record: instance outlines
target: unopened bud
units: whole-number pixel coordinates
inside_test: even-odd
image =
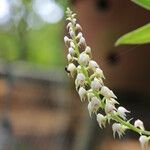
[[[89,68],[95,71],[95,69],[99,67],[99,66],[95,61],[91,60],[89,62]]]
[[[70,73],[72,77],[73,77],[76,71],[76,66],[72,63],[70,63],[67,68],[67,69]]]
[[[99,79],[95,78],[94,79],[91,83],[91,88],[94,90],[98,91],[102,86],[101,81]]]
[[[89,62],[90,58],[88,57],[90,56],[85,53],[81,53],[79,56],[79,61],[78,59],[79,64],[85,65],[86,66]]]
[[[82,31],[82,27],[78,24],[76,24],[76,28],[78,31]]]
[[[73,30],[69,30],[71,31],[69,32],[72,39],[75,35],[75,34]]]
[[[107,114],[111,114],[115,112],[116,110],[115,106],[107,100],[106,102],[105,109],[105,113]]]
[[[88,45],[85,50],[86,53],[91,55],[91,49]]]
[[[105,79],[105,77],[102,70],[100,68],[96,68],[95,72],[96,76],[101,78]]]
[[[74,55],[75,54],[75,50],[71,47],[69,49],[69,53],[70,55]]]
[[[69,54],[68,53],[67,58],[68,62],[72,62],[73,61],[73,57]]]
[[[81,86],[85,84],[85,77],[83,73],[78,73],[76,79],[77,85],[81,85]]]
[[[67,47],[69,47],[70,43],[71,40],[66,36],[64,37],[64,41]]]
[[[80,97],[81,101],[84,100],[85,100],[87,92],[85,89],[86,88],[80,87],[78,92]]]
[[[107,98],[117,98],[115,94],[114,95],[113,91],[108,88],[109,87],[104,86],[100,89],[102,90],[100,91],[103,96]]]
[[[92,113],[96,113],[98,109],[100,106],[100,101],[97,97],[93,97],[89,103],[88,106],[88,108],[90,116],[91,116]]]
[[[137,119],[134,123],[134,126],[137,128],[139,128],[143,130],[144,130],[144,125],[142,121],[138,119],[138,121]]]
[[[72,23],[70,21],[67,26],[67,29],[70,29],[72,27]]]

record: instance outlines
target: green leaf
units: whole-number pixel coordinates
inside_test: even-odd
[[[149,10],[150,10],[150,0],[130,0],[137,4]]]
[[[121,37],[116,41],[115,46],[121,45],[124,44],[143,44],[150,43],[150,23],[147,24],[137,29],[126,34]]]

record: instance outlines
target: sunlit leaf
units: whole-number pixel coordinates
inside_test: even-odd
[[[137,4],[149,10],[150,10],[150,0],[130,0]]]
[[[143,44],[150,43],[150,23],[147,24],[139,28],[124,35],[117,40],[115,44],[116,46],[124,44]]]

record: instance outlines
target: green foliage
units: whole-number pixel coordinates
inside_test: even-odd
[[[14,34],[7,33],[3,32],[5,33],[0,33],[0,57],[7,60],[8,61],[16,60],[18,58],[19,54],[19,49],[16,36],[12,35]]]
[[[150,0],[130,0],[137,4],[149,10],[150,10]]]
[[[34,0],[19,0],[23,2],[20,7],[17,4],[12,7],[13,11],[11,12],[16,12],[11,14],[14,18],[20,14],[20,9],[25,8],[25,11],[23,16],[21,16],[21,19],[17,21],[18,20],[13,19],[8,22],[5,26],[0,24],[0,59],[3,59],[7,61],[12,61],[21,60],[30,62],[38,64],[44,64],[40,66],[53,66],[64,65],[63,52],[63,45],[62,41],[63,31],[63,26],[64,22],[62,21],[54,24],[48,23],[44,21],[39,17],[41,16],[34,16],[35,13],[32,7],[33,1]],[[67,0],[63,2],[63,0],[57,0],[58,5],[62,8],[65,8],[67,5]],[[32,19],[29,24],[28,17],[26,16],[31,16]]]
[[[123,44],[143,44],[150,43],[150,23],[149,23],[145,25],[144,26],[137,29],[124,35],[120,38],[119,38],[115,44],[117,46]]]
[[[121,37],[116,41],[115,46],[116,46],[124,44],[145,44],[150,43],[150,23],[147,24],[137,29],[126,34]],[[150,0],[130,0],[137,4],[145,8],[146,9],[150,10]]]
[[[63,64],[63,47],[61,41],[62,27],[61,29],[62,23],[58,23],[60,24],[55,24],[47,25],[39,30],[29,30],[29,32],[27,34],[28,51],[27,54],[27,60],[33,62],[42,64],[53,65],[59,65]]]

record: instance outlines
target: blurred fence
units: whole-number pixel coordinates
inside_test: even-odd
[[[28,150],[32,149],[41,150],[49,150],[53,149],[56,150],[67,149],[65,144],[68,140],[67,132],[71,116],[70,109],[70,98],[69,85],[65,77],[64,72],[61,68],[53,69],[40,69],[40,67],[21,62],[17,62],[10,64],[1,61],[0,64],[0,102],[0,111],[0,150]]]

